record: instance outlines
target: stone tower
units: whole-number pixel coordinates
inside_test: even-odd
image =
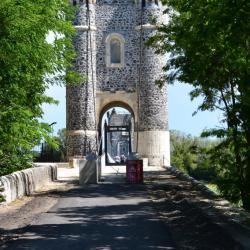
[[[161,23],[163,19],[162,6],[160,1],[154,0],[74,0],[72,4],[79,5],[79,10],[75,22],[77,33],[75,44],[77,55],[75,63],[75,70],[86,77],[86,82],[81,85],[67,88],[67,130],[68,158],[82,157],[92,150],[96,149],[100,136],[102,116],[109,109],[113,107],[123,107],[130,111],[135,120],[135,130],[133,151],[137,150],[141,156],[149,159],[149,165],[170,165],[167,102],[167,84],[161,90],[155,85],[155,81],[162,75],[162,68],[165,63],[165,57],[154,53],[153,49],[145,46],[144,42],[155,33],[156,27],[155,23]]]

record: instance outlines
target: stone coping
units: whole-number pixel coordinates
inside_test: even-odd
[[[165,167],[171,174],[175,176],[179,179],[190,183],[195,189],[200,191],[207,199],[204,199],[204,205],[199,207],[203,210],[204,214],[205,213],[217,224],[227,231],[235,241],[239,242],[243,249],[250,249],[250,213],[243,209],[235,206],[228,201],[222,198],[207,187],[202,182],[197,180],[176,168],[171,166],[169,167]]]
[[[31,195],[42,188],[51,183],[57,180],[57,166],[49,164],[47,165],[37,166],[12,173],[8,175],[2,176],[0,178],[0,189],[4,189],[0,193],[6,200],[0,204],[5,205],[22,197]]]

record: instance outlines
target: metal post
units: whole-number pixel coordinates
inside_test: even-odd
[[[108,164],[107,155],[107,124],[105,120],[104,129],[105,133],[104,131],[105,137],[105,146],[104,144],[105,148],[105,160],[106,166]]]
[[[129,131],[129,155],[132,151],[131,138],[131,123],[130,121],[129,127],[128,131],[129,129],[128,133]]]

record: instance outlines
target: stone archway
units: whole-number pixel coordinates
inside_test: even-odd
[[[104,107],[100,110],[98,118],[98,131],[99,139],[101,143],[101,147],[99,151],[100,155],[103,155],[105,152],[106,165],[107,163],[107,152],[108,144],[107,146],[108,141],[107,140],[106,128],[111,126],[113,130],[114,128],[115,128],[117,132],[110,131],[109,133],[114,134],[120,133],[120,135],[124,143],[126,141],[127,146],[129,147],[129,151],[126,150],[126,156],[124,153],[124,156],[128,157],[129,152],[134,151],[136,142],[134,138],[136,134],[135,132],[136,128],[135,117],[134,111],[131,106],[126,103],[120,101],[115,101],[107,103]],[[124,135],[125,132],[121,132],[126,128],[128,136]],[[116,122],[115,123],[110,120],[111,117],[115,118]],[[106,120],[106,126],[104,125]],[[123,154],[118,153],[122,156]],[[126,140],[124,136],[127,138]],[[117,122],[118,118],[118,124]]]
[[[155,33],[156,25],[151,22],[153,15],[160,23],[163,18],[163,7],[152,8],[152,1],[145,1],[143,11],[132,1],[122,2],[89,1],[85,6],[81,0],[79,11],[76,16],[75,25],[77,33],[74,43],[76,50],[75,71],[88,78],[86,82],[80,85],[67,87],[67,145],[68,157],[85,156],[90,152],[97,150],[98,126],[103,110],[113,104],[121,104],[133,111],[135,124],[138,124],[138,140],[134,137],[138,144],[137,151],[144,158],[148,158],[150,166],[170,165],[170,154],[168,122],[168,110],[167,85],[160,89],[154,82],[163,76],[162,68],[165,64],[166,56],[157,54],[152,48],[144,46],[140,41],[145,41]],[[110,45],[109,38],[114,35],[121,38],[122,48],[121,63],[117,62],[109,63]]]
[[[96,118],[99,129],[100,120],[105,112],[109,109],[113,107],[119,107],[127,109],[132,115],[133,115],[135,124],[136,124],[138,120],[137,103],[137,96],[136,92],[130,93],[123,91],[118,91],[114,93],[110,92],[97,92],[96,105]]]

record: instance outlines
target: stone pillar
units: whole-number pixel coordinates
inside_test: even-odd
[[[85,80],[82,84],[75,86],[67,86],[66,94],[67,106],[66,117],[67,115],[67,149],[68,159],[77,158],[81,158],[87,155],[90,151],[94,151],[96,148],[96,132],[95,110],[96,88],[96,37],[95,14],[95,6],[94,1],[89,1],[89,13],[90,19],[88,18],[86,1],[80,1],[79,5],[79,10],[74,24],[76,28],[77,32],[74,42],[77,55],[74,66],[76,71],[81,74]],[[89,19],[91,24],[89,25]]]
[[[139,87],[139,99],[140,103],[139,122],[139,135],[138,148],[139,154],[143,157],[148,158],[150,166],[170,166],[170,153],[168,123],[167,98],[167,83],[160,89],[155,83],[156,80],[160,78],[163,72],[161,68],[165,65],[166,59],[166,55],[156,55],[153,49],[143,45],[142,50],[141,79],[141,84]],[[142,30],[143,42],[145,41],[156,32],[156,26],[150,23],[153,17],[161,21],[162,15],[162,9],[153,2],[155,1],[147,1],[143,13],[143,21]],[[141,32],[139,28],[138,26],[138,32]]]

